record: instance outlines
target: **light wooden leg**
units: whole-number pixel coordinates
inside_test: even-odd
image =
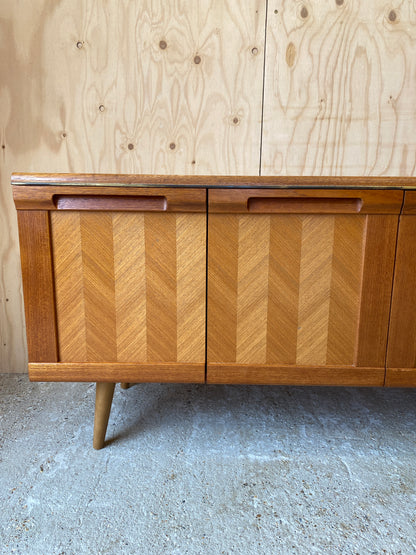
[[[106,432],[111,408],[115,385],[114,383],[97,382],[96,387],[95,419],[94,422],[93,447],[98,450],[104,446]]]
[[[127,389],[132,385],[129,383],[121,383],[120,385],[122,389]]]

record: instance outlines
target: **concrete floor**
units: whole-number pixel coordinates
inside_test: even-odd
[[[31,384],[25,375],[0,375],[0,552],[35,555],[124,554],[318,554],[416,553],[416,390],[407,390],[165,385],[149,384],[136,386],[124,392],[117,386],[108,432],[109,446],[98,452],[92,449],[94,384]]]

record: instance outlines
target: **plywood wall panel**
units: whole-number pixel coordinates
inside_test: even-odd
[[[416,90],[414,86],[416,71],[416,6],[412,0],[392,2],[373,0],[362,2],[358,0],[270,0],[268,4],[268,19],[266,49],[262,175],[414,175],[416,170]]]
[[[258,174],[260,147],[265,0],[217,2],[170,1],[104,2],[89,0],[66,0],[60,3],[44,2],[33,28],[28,30],[17,22],[21,10],[9,8],[11,42],[24,59],[15,68],[9,94],[18,121],[9,122],[10,140],[15,144],[16,164],[26,171],[46,171],[151,173]],[[19,104],[24,105],[23,118],[19,117]],[[28,159],[27,152],[30,147],[36,155]],[[21,143],[20,136],[23,130],[26,136]]]
[[[58,2],[44,0],[15,2],[5,0],[0,3],[0,234],[0,372],[26,371],[26,353],[16,218],[10,192],[10,175],[11,171],[44,172],[110,172],[172,174],[259,174],[266,0],[209,0],[202,2],[187,0],[139,0],[135,1],[65,0]]]

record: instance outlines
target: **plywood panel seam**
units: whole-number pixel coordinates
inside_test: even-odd
[[[260,141],[259,162],[259,170],[258,175],[261,176],[262,174],[262,164],[263,142],[263,137],[264,115],[265,89],[266,62],[267,41],[268,11],[268,6],[269,0],[266,0],[265,13],[264,43],[263,57],[262,90],[261,113]]]

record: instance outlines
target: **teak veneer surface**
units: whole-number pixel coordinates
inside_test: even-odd
[[[207,383],[215,384],[268,385],[311,385],[324,384],[328,386],[336,386],[375,387],[384,385],[384,368],[358,368],[346,366],[306,366],[249,364],[245,365],[221,364],[208,364]]]
[[[323,188],[339,187],[344,188],[371,188],[416,189],[416,177],[377,177],[307,176],[246,176],[214,175],[181,175],[111,174],[78,174],[63,173],[49,174],[35,173],[31,174],[23,173],[12,173],[12,184],[17,186],[24,185],[34,186],[39,185],[55,185],[60,186],[89,185],[142,186],[163,187],[169,186],[178,187],[190,186],[195,187],[254,187],[295,188],[300,187]]]
[[[183,188],[179,189],[171,188],[147,188],[143,187],[139,188],[100,186],[85,186],[81,188],[76,186],[68,186],[60,187],[55,186],[14,186],[13,191],[14,200],[17,210],[97,210],[130,211],[191,212],[206,212],[206,196],[205,191],[192,188]],[[129,201],[135,201],[135,206],[129,205]]]
[[[167,214],[149,213],[56,211],[51,213],[51,223],[58,327],[59,361],[64,362],[88,362],[205,363],[205,332],[206,214]]]
[[[366,384],[380,385],[380,376],[384,374],[398,216],[391,215],[229,214],[214,213],[209,215],[208,261],[208,321],[207,356],[209,382],[235,380],[240,368],[248,380],[261,374],[247,371],[247,365],[268,369],[266,375],[273,379],[272,367],[284,366],[317,368],[334,366],[381,369]],[[321,371],[315,374],[316,383],[320,383],[326,373]],[[303,374],[295,371],[298,381]],[[221,368],[226,374],[220,379]],[[306,377],[309,384],[312,372]]]
[[[151,382],[164,383],[205,383],[205,363],[154,363],[150,364],[144,363],[129,363],[97,362],[77,363],[61,362],[59,363],[29,363],[29,376],[31,381],[96,382],[116,382],[139,383]]]
[[[17,212],[18,220],[22,273],[24,280],[24,299],[29,359],[40,362],[58,362],[56,318],[55,312],[54,281],[51,248],[50,224],[48,211],[27,211],[21,210]]]

